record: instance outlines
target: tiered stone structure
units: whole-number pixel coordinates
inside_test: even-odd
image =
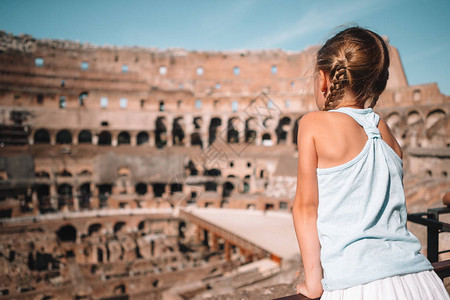
[[[27,35],[15,36],[0,31],[0,218],[30,217],[59,212],[86,214],[85,224],[79,231],[90,238],[103,229],[112,234],[117,231],[99,223],[88,213],[113,209],[164,209],[188,205],[251,209],[291,211],[296,184],[296,145],[298,121],[305,113],[316,109],[311,87],[316,46],[295,53],[277,50],[243,51],[188,51],[181,49],[160,50],[155,48],[97,46],[69,41],[39,40]],[[449,96],[441,94],[436,83],[409,86],[397,50],[391,46],[390,78],[387,87],[376,107],[376,111],[386,120],[405,151],[405,185],[410,208],[416,211],[436,204],[448,190],[450,166]],[[73,242],[74,248],[60,247],[59,259],[72,257],[81,265],[134,261],[151,257],[136,257],[136,232],[144,229],[131,225],[132,241],[125,246],[111,237],[89,242],[88,249],[79,234]],[[63,240],[73,231],[59,231],[67,223],[61,219],[41,239]],[[110,248],[120,254],[109,254],[108,261],[103,259]],[[38,247],[28,250],[34,258]]]

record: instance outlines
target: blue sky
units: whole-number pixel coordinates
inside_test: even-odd
[[[85,41],[95,44],[152,46],[164,49],[170,47],[185,48],[191,50],[215,50],[280,48],[286,50],[301,50],[310,45],[322,43],[335,32],[339,25],[355,22],[389,37],[391,44],[399,49],[409,83],[414,84],[437,82],[442,92],[450,96],[450,5],[450,0],[342,0],[338,1],[268,0],[132,0],[124,1],[106,0],[0,0],[0,29],[16,34],[27,33],[39,38],[65,39]]]

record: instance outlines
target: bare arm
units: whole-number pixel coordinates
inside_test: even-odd
[[[316,171],[317,165],[317,155],[313,135],[314,130],[313,126],[316,115],[310,113],[302,118],[299,123],[298,138],[298,148],[299,150],[297,182],[297,189],[293,209],[293,217],[295,229],[305,271],[305,283],[302,283],[297,286],[297,291],[310,298],[320,297],[323,292],[321,282],[322,276],[322,269],[320,261],[320,244],[318,236],[317,227],[318,192],[317,175]]]

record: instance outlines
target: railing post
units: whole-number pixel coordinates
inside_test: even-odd
[[[439,245],[439,237],[438,239],[439,232],[438,228],[434,226],[427,226],[427,257],[431,263],[437,262],[438,261]],[[438,214],[429,210],[427,216],[427,218],[433,220],[438,221]]]

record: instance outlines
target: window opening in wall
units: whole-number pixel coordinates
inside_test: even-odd
[[[216,83],[215,86],[216,89],[221,89],[221,84],[220,83]]]
[[[37,97],[37,103],[39,104],[43,104],[44,100],[44,95],[42,94],[38,94]]]
[[[273,109],[274,107],[274,105],[273,100],[269,99],[267,104],[267,108],[269,109]]]
[[[44,58],[38,57],[36,58],[35,59],[35,66],[38,67],[42,67],[44,64]]]
[[[251,162],[247,162],[247,167],[250,168],[251,166]]]
[[[164,101],[160,101],[159,104],[159,111],[163,112],[164,110],[165,112],[165,108]]]
[[[140,132],[137,136],[137,145],[141,145],[145,144],[149,142],[149,137],[148,133],[144,132]]]
[[[182,103],[182,100],[177,100],[177,108],[180,108]]]
[[[240,68],[237,66],[233,68],[233,72],[235,76],[236,74],[236,76],[240,74]]]
[[[232,101],[232,110],[233,112],[237,112],[238,110],[238,101]]]
[[[419,89],[415,89],[413,92],[413,100],[416,101],[420,101],[421,99],[421,90]]]
[[[271,68],[271,72],[272,74],[276,74],[277,72],[277,66],[276,65],[272,65]]]
[[[116,62],[119,60],[119,56],[117,54],[114,59],[115,63]]]
[[[120,108],[124,109],[127,108],[127,98],[121,98],[119,104],[120,104]]]
[[[291,103],[289,99],[286,99],[285,102],[285,106],[286,108],[290,108]]]
[[[61,87],[64,87],[65,85],[65,80],[61,80],[61,84],[60,82]]]
[[[213,103],[213,107],[216,108],[217,108],[219,104],[219,100],[214,100]]]
[[[89,68],[89,63],[85,61],[84,61],[82,62],[81,63],[81,70],[88,70]]]
[[[197,109],[201,109],[202,107],[202,101],[199,99],[198,98],[195,102],[195,108]]]
[[[122,73],[127,73],[128,71],[128,65],[124,64],[123,66],[122,64]]]
[[[293,87],[295,86],[295,82],[293,81],[292,80],[290,84],[292,88]]]
[[[160,65],[159,70],[160,75],[165,75],[167,72],[167,67],[165,66],[161,66]]]
[[[287,210],[288,205],[287,202],[284,201],[280,201],[279,204],[279,209],[282,210]]]
[[[106,97],[101,97],[100,100],[100,107],[102,108],[106,108],[108,105],[108,98]]]
[[[80,93],[78,98],[79,102],[79,106],[82,107],[80,106],[84,106],[84,101],[87,97],[88,96],[88,92],[84,92]]]
[[[183,89],[184,85],[183,84],[179,84],[179,89]]]
[[[230,161],[229,164],[229,165],[231,168],[234,167],[234,161]]]
[[[144,108],[145,104],[145,99],[141,99],[140,102],[140,108]]]
[[[66,108],[66,97],[64,96],[60,96],[59,103],[59,107],[62,108]]]
[[[108,126],[109,125],[108,121],[102,121],[101,124],[101,126]]]
[[[202,76],[204,74],[204,70],[203,67],[197,67],[196,72],[198,76]]]

